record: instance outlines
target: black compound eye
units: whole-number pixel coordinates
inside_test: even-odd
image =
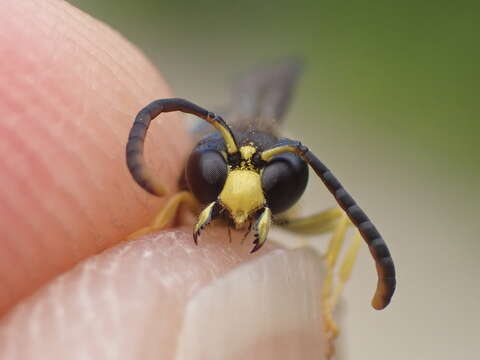
[[[268,205],[273,214],[277,214],[286,210],[296,203],[303,193],[306,187],[308,180],[308,165],[298,155],[291,153],[284,153],[274,157],[265,167],[262,174],[262,187],[264,191]]]
[[[224,185],[227,175],[227,165],[224,158],[218,151],[209,149],[207,150],[197,150],[193,151],[188,160],[186,170],[186,178],[189,188],[199,201],[204,204],[209,203],[216,200]]]

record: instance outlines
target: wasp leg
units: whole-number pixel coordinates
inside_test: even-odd
[[[296,218],[292,219],[287,217],[281,217],[275,220],[275,224],[280,226],[284,229],[288,231],[304,235],[318,235],[330,232],[334,229],[343,212],[340,208],[336,207],[315,214],[300,218]]]
[[[332,306],[335,307],[338,302],[345,285],[348,281],[350,277],[352,270],[357,258],[358,254],[359,248],[362,242],[362,238],[359,232],[355,232],[353,239],[347,250],[344,258],[340,267],[338,275],[338,283],[336,286],[332,295]]]
[[[338,274],[338,283],[333,287],[335,266],[341,249],[344,244],[348,227],[353,225],[345,214],[344,214],[338,223],[332,235],[325,258],[327,269],[327,273],[324,287],[322,293],[322,302],[325,327],[327,338],[327,359],[331,358],[335,353],[334,341],[339,333],[338,327],[333,318],[333,313],[346,283],[350,277],[353,267],[357,257],[359,248],[362,241],[360,234],[356,231],[352,241],[347,249]]]
[[[346,240],[348,228],[353,225],[343,210],[339,208],[333,208],[322,212],[302,218],[291,219],[287,218],[281,218],[277,220],[277,225],[280,225],[285,230],[304,235],[319,235],[327,233],[332,233],[327,250],[324,256],[327,271],[324,285],[322,291],[322,312],[324,319],[327,342],[327,358],[331,358],[334,354],[334,341],[339,334],[339,330],[337,325],[333,318],[333,313],[337,304],[344,287],[349,278],[362,240],[358,232],[356,232],[353,240],[346,251],[345,256],[340,267],[338,279],[338,284],[334,284],[335,272],[336,265],[342,248]]]
[[[163,208],[153,220],[150,225],[140,229],[128,236],[128,240],[140,237],[140,236],[160,230],[165,229],[174,219],[178,212],[180,206],[185,205],[190,211],[194,212],[198,212],[200,208],[200,205],[194,196],[190,192],[186,191],[181,191],[172,196],[167,202]]]
[[[342,215],[339,222],[338,220],[329,242],[328,249],[325,255],[325,259],[327,270],[324,285],[322,291],[322,312],[324,319],[327,342],[327,359],[334,355],[334,345],[333,343],[339,332],[338,327],[333,318],[334,305],[332,301],[334,273],[335,266],[342,246],[345,240],[347,230],[349,225],[349,221],[346,215]]]
[[[297,218],[291,218],[289,213],[280,216],[275,219],[275,225],[279,226],[283,229],[297,234],[306,235],[320,235],[332,232],[335,228],[338,221],[344,212],[339,208],[335,207],[309,216]],[[308,246],[309,242],[306,238],[303,237],[298,240],[299,242],[298,246],[301,247]]]

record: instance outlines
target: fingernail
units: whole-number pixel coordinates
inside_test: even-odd
[[[323,278],[322,265],[318,257],[311,250],[303,249],[286,251],[278,249],[252,261],[241,265],[197,292],[188,303],[179,338],[176,360],[265,359],[323,359],[325,346],[320,300],[321,287]]]

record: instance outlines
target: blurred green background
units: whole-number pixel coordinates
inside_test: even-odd
[[[391,308],[380,314],[370,310],[368,302],[373,289],[375,275],[367,251],[363,251],[359,264],[359,275],[355,275],[346,294],[341,357],[352,359],[432,359],[473,358],[477,357],[480,289],[477,261],[480,251],[480,228],[477,218],[479,212],[480,153],[477,142],[480,138],[479,101],[480,25],[479,2],[427,1],[295,1],[184,1],[69,0],[73,4],[109,24],[142,49],[158,67],[173,87],[175,95],[187,98],[204,106],[219,105],[229,101],[229,83],[233,77],[255,65],[291,55],[304,56],[307,66],[287,121],[288,129],[317,152],[339,176],[384,231],[396,260],[399,276],[398,291]]]

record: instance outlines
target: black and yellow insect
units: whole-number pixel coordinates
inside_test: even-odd
[[[137,235],[165,227],[174,217],[180,204],[186,204],[191,210],[200,209],[198,221],[194,229],[193,238],[196,243],[202,231],[213,219],[221,218],[235,228],[253,228],[255,238],[252,252],[257,251],[265,243],[271,223],[277,224],[291,230],[301,230],[303,226],[317,227],[319,232],[332,231],[345,213],[356,227],[367,244],[376,263],[378,282],[372,305],[375,309],[383,309],[388,305],[394,292],[396,283],[394,265],[389,251],[382,237],[370,220],[329,169],[303,143],[285,138],[279,138],[277,131],[285,112],[300,71],[300,65],[294,61],[290,61],[254,72],[240,81],[237,86],[232,106],[226,117],[228,123],[220,116],[186,100],[177,98],[163,99],[152,102],[139,112],[130,131],[126,152],[127,165],[135,181],[149,193],[159,196],[165,195],[166,191],[147,167],[143,156],[144,140],[151,121],[161,113],[176,111],[192,114],[204,120],[214,127],[216,131],[203,137],[195,147],[187,162],[183,180],[184,190],[173,196],[151,226],[141,230]],[[302,219],[292,219],[282,215],[297,202],[305,190],[308,181],[309,165],[332,194],[343,211],[333,209]]]

